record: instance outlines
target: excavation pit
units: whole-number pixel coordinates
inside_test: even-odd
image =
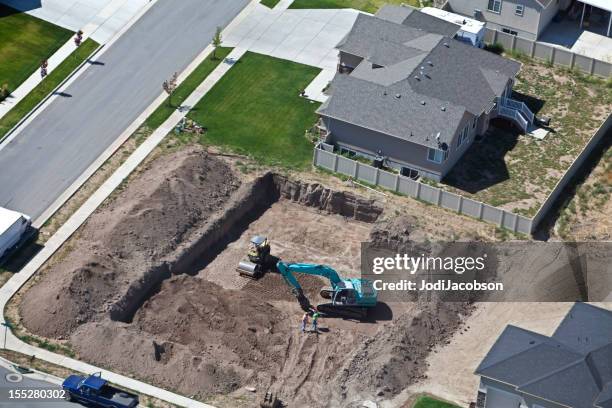
[[[354,349],[379,330],[377,321],[363,323],[324,318],[322,335],[299,333],[298,324],[302,313],[289,288],[278,274],[268,273],[258,282],[239,276],[235,269],[239,260],[244,259],[251,235],[266,235],[272,243],[272,254],[286,261],[328,264],[345,276],[358,276],[360,243],[368,239],[374,223],[381,216],[382,208],[375,202],[350,193],[333,191],[320,185],[296,181],[274,173],[266,173],[250,181],[241,181],[228,163],[194,148],[155,160],[108,203],[98,210],[58,257],[44,269],[36,283],[24,293],[18,308],[24,328],[37,335],[70,344],[78,358],[200,398],[237,393],[246,385],[255,385],[259,390],[278,389],[286,399],[324,406],[330,393],[323,380],[332,381],[347,363],[343,356],[347,349]],[[308,297],[316,304],[319,289],[328,282],[316,277],[298,277]],[[320,402],[307,391],[320,386]]]

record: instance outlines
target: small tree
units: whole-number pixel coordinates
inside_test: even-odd
[[[177,87],[177,82],[178,74],[175,72],[170,79],[167,80],[163,82],[162,86],[164,90],[168,95],[168,105],[172,107],[172,103],[171,98]]]
[[[217,59],[216,52],[217,48],[221,46],[222,42],[221,27],[217,27],[216,30],[215,34],[212,40],[212,44],[214,48],[213,51],[213,59]]]

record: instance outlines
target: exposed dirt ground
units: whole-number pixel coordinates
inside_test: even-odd
[[[234,268],[243,257],[250,236],[264,233],[271,239],[273,254],[287,261],[329,264],[346,276],[358,275],[360,242],[370,239],[394,247],[405,245],[411,240],[431,237],[448,238],[454,235],[452,224],[462,225],[464,218],[446,212],[447,223],[429,207],[413,212],[424,216],[418,221],[393,197],[383,197],[385,213],[380,202],[354,194],[359,191],[336,185],[332,191],[314,182],[295,182],[277,175],[239,177],[230,164],[195,147],[159,157],[93,215],[86,224],[35,278],[28,290],[18,295],[21,324],[30,332],[70,346],[78,358],[107,367],[222,406],[251,406],[269,388],[292,406],[346,406],[361,399],[385,399],[397,394],[410,384],[425,378],[425,358],[435,345],[448,339],[472,308],[468,305],[433,302],[380,305],[364,322],[324,318],[320,334],[303,334],[297,329],[302,312],[281,277],[273,272],[256,282],[239,277]],[[318,303],[318,291],[326,282],[312,277],[299,279],[312,303]],[[471,221],[486,234],[492,234],[492,228],[475,221]],[[244,386],[255,386],[258,393],[245,392]]]

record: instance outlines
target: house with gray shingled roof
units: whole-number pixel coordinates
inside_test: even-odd
[[[450,11],[483,21],[489,28],[533,40],[537,40],[559,11],[567,9],[572,4],[572,0],[448,0],[446,8]]]
[[[575,303],[551,337],[545,336],[510,325],[508,325],[475,371],[481,378],[476,405],[481,408],[554,408],[561,407],[584,408],[612,408],[612,312],[584,303]]]
[[[520,71],[520,63],[472,46],[453,38],[461,27],[407,7],[386,6],[375,16],[360,14],[351,30],[338,45],[339,55],[338,72],[329,87],[330,98],[317,109],[325,132],[325,141],[342,154],[383,160],[386,166],[397,169],[404,175],[425,177],[439,181],[446,175],[468,149],[478,135],[484,135],[492,119],[498,117],[509,119],[525,132],[533,122],[534,116],[525,105],[510,98],[516,74]]]

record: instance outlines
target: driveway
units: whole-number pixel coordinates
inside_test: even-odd
[[[612,62],[612,38],[606,36],[607,24],[593,25],[587,30],[579,27],[579,21],[566,20],[561,22],[552,22],[541,35],[539,41],[545,43],[569,50],[575,53],[607,62]]]
[[[320,92],[334,76],[337,64],[338,51],[334,48],[351,29],[359,12],[352,9],[286,9],[291,1],[283,0],[273,9],[259,5],[243,20],[229,31],[223,39],[224,45],[241,47],[250,51],[296,62],[321,68],[322,72],[306,90],[307,95],[312,99],[322,102],[327,98]]]
[[[0,206],[26,213],[36,220],[122,133],[162,92],[161,83],[175,72],[183,70],[209,43],[217,26],[226,26],[242,9],[249,0],[160,0],[92,64],[47,107],[13,138],[11,142],[0,145]]]

